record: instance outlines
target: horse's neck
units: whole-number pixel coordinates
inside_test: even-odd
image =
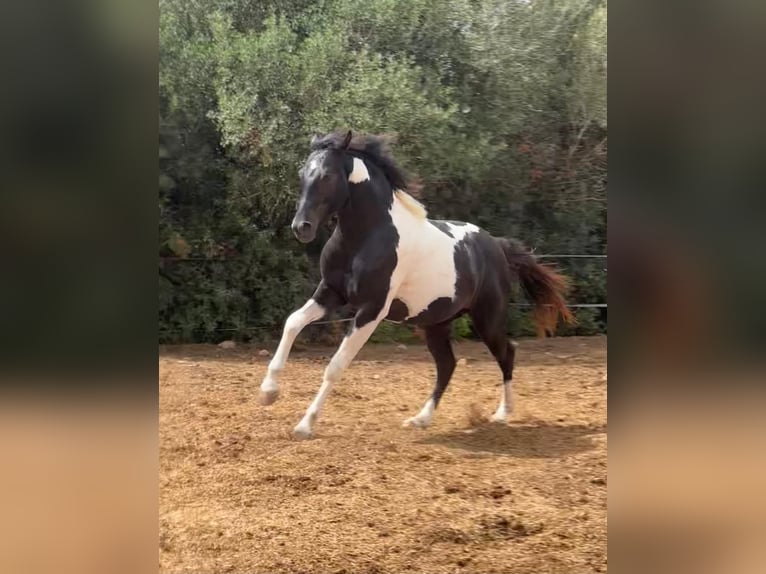
[[[351,239],[361,238],[367,235],[378,226],[383,225],[390,221],[389,214],[393,200],[393,192],[382,186],[376,186],[370,185],[359,186],[352,192],[349,202],[338,214],[338,224],[344,237]]]

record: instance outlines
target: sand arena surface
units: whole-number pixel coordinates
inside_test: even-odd
[[[447,573],[572,574],[606,571],[606,337],[522,340],[516,353],[515,410],[507,427],[485,422],[495,409],[500,395],[501,372],[483,345],[474,342],[454,344],[459,364],[430,429],[402,429],[401,422],[418,411],[434,386],[435,367],[424,345],[401,350],[390,345],[367,345],[332,392],[311,441],[296,442],[290,434],[319,387],[322,371],[334,349],[294,351],[283,374],[280,400],[268,408],[257,404],[257,391],[269,359],[250,346],[225,351],[211,345],[162,348],[160,357],[160,570],[165,573],[189,572],[375,574],[410,572],[434,574]]]

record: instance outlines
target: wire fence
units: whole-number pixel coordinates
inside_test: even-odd
[[[592,254],[594,255],[586,254],[543,254],[541,255],[535,255],[535,257],[539,259],[544,258],[603,258],[607,258],[607,254]]]
[[[239,327],[217,328],[210,329],[200,328],[191,330],[191,332],[268,332],[279,329],[280,325],[245,325]],[[551,258],[567,259],[565,258],[580,259],[607,259],[607,254],[542,254],[534,256],[538,259]],[[169,260],[183,262],[198,262],[203,261],[224,262],[240,259],[236,257],[222,258],[186,258],[164,257],[161,260]],[[582,303],[568,304],[567,307],[572,308],[584,308],[607,309],[609,305],[606,302],[602,303]],[[354,320],[354,316],[342,318],[310,322],[309,326],[334,324],[349,322]],[[533,307],[532,303],[510,303],[510,307],[527,308]],[[180,334],[182,331],[165,331],[164,334]]]

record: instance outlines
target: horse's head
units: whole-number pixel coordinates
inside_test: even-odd
[[[297,210],[292,223],[292,229],[299,241],[307,243],[314,239],[318,229],[332,215],[340,210],[349,198],[348,178],[353,166],[353,158],[346,153],[353,132],[349,131],[338,145],[322,145],[322,140],[316,137],[312,141],[312,151],[300,172],[301,192]]]

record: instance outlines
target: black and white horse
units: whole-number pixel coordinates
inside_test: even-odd
[[[260,403],[270,405],[278,398],[278,380],[296,336],[307,325],[347,303],[356,311],[352,326],[325,370],[320,390],[293,432],[297,438],[307,438],[313,435],[314,425],[329,392],[382,320],[403,321],[424,327],[428,349],[436,362],[437,380],[432,394],[418,414],[404,421],[406,426],[427,427],[455,369],[455,360],[450,341],[450,323],[466,311],[471,317],[474,327],[495,358],[503,374],[503,390],[493,421],[504,422],[512,407],[511,383],[515,348],[507,339],[507,303],[513,281],[519,281],[535,306],[535,316],[539,329],[552,332],[560,315],[569,322],[572,318],[563,298],[565,279],[553,270],[536,262],[533,256],[513,240],[494,237],[471,223],[427,219],[426,209],[407,192],[407,180],[394,161],[381,136],[356,136],[350,132],[330,134],[312,139],[310,155],[300,173],[301,195],[292,228],[299,241],[312,242],[319,227],[332,215],[338,214],[337,226],[321,253],[321,280],[312,297],[286,320],[281,340],[260,388]]]

